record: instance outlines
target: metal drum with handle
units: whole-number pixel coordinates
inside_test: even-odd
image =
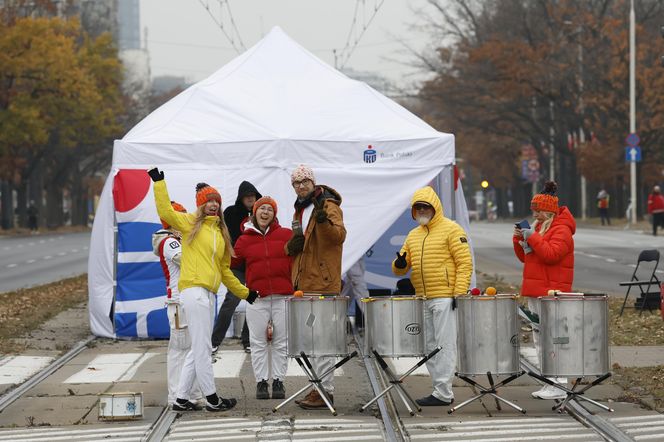
[[[457,297],[457,309],[458,373],[462,375],[482,375],[488,372],[495,375],[512,375],[520,372],[517,296],[509,294],[473,296],[469,295]]]
[[[287,299],[288,357],[299,357],[302,350],[309,358],[316,357],[347,356],[349,352],[346,337],[346,315],[349,298],[340,296],[326,296],[305,294],[301,297],[291,297]]]
[[[366,343],[369,354],[373,349],[380,355],[386,357],[420,357],[425,355],[424,324],[423,315],[424,299],[417,297],[375,297],[362,299],[365,304],[366,325],[365,329],[366,335]]]
[[[586,296],[580,295],[542,296],[540,308],[541,371],[543,376],[552,377],[568,377],[599,376],[609,372],[608,329],[608,297],[604,295]]]

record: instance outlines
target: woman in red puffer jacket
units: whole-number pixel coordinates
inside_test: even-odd
[[[233,262],[234,266],[246,263],[246,286],[259,292],[260,296],[252,305],[247,305],[246,318],[249,329],[252,364],[257,383],[256,399],[270,399],[267,381],[270,377],[270,365],[272,370],[272,399],[285,399],[285,389],[283,383],[287,369],[286,296],[293,293],[291,278],[292,258],[285,254],[285,245],[292,236],[292,230],[280,226],[276,217],[277,211],[276,201],[266,196],[254,202],[252,219],[245,224],[243,233],[234,245],[235,256]],[[268,350],[270,343],[272,347],[270,364],[268,362]]]
[[[575,220],[566,206],[558,207],[557,183],[550,181],[545,184],[544,190],[532,198],[531,207],[535,221],[530,229],[514,228],[513,245],[516,256],[524,265],[521,295],[527,297],[529,310],[539,316],[540,312],[540,302],[539,297],[548,295],[549,290],[571,291],[574,273],[574,242],[573,237],[576,227]],[[531,394],[535,397],[542,399],[562,399],[566,397],[565,392],[552,386],[547,386]],[[541,353],[537,323],[533,327],[533,339],[538,355]],[[566,379],[559,378],[556,382],[565,383]]]

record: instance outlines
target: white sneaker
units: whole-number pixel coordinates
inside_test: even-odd
[[[566,392],[556,387],[549,385],[547,385],[541,389],[537,391],[532,393],[532,397],[545,400],[553,400],[557,399],[561,400],[566,398],[567,395]]]

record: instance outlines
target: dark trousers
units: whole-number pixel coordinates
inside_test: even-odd
[[[653,231],[653,235],[657,237],[657,230],[658,226],[661,226],[664,230],[664,212],[659,212],[661,213],[653,213],[652,215]]]
[[[211,339],[213,347],[219,346],[225,337],[235,310],[240,303],[240,299],[232,293],[228,291],[220,308],[213,330]],[[245,319],[241,335],[241,341],[244,347],[249,347],[250,343],[249,338],[249,330]],[[241,283],[245,283],[245,275],[243,271],[233,270],[234,275],[239,279]]]
[[[605,225],[605,219],[607,225],[610,225],[609,211],[608,208],[599,208],[599,210],[601,221],[601,225]]]

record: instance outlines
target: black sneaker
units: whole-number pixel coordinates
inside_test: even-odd
[[[216,355],[219,349],[219,345],[214,346],[213,344],[212,348],[212,352],[211,353],[213,356]]]
[[[285,397],[285,389],[283,383],[283,382],[278,379],[274,379],[272,386],[272,398],[275,399],[284,399]]]
[[[270,397],[268,390],[268,384],[266,380],[261,380],[261,381],[257,383],[256,394],[256,399],[269,399]]]
[[[198,411],[202,410],[202,407],[197,404],[187,400],[187,401],[182,402],[184,401],[178,399],[174,402],[172,406],[172,410],[177,411]]]
[[[237,399],[233,398],[226,399],[220,398],[219,402],[215,405],[210,403],[211,402],[206,402],[206,410],[212,412],[226,411],[232,409],[237,403]]]
[[[249,345],[243,345],[243,346],[245,353],[251,354],[249,353],[251,353],[251,349]]]
[[[432,395],[422,398],[416,400],[416,403],[421,406],[446,406],[450,405],[454,402],[454,398],[448,401],[439,399]]]

